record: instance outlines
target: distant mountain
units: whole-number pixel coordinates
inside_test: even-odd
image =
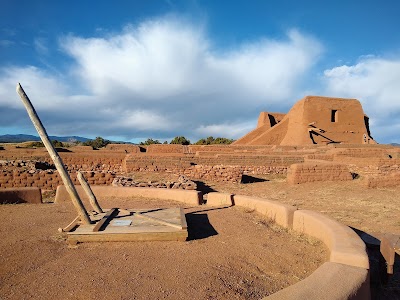
[[[17,134],[13,135],[8,134],[4,135],[0,135],[0,142],[5,143],[19,143],[29,141],[39,141],[41,140],[38,136],[22,134]],[[62,137],[58,136],[50,136],[48,137],[52,140],[56,140],[62,142],[66,142],[75,141],[84,142],[90,140],[90,139],[82,137],[76,136],[66,136]]]
[[[399,147],[400,145],[400,144],[396,143],[391,143],[392,146],[396,146]]]

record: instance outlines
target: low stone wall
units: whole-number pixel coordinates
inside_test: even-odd
[[[98,150],[80,150],[75,148],[85,147],[85,148],[90,146],[79,146],[66,149],[67,152],[59,152],[60,157],[69,170],[98,171],[106,171],[121,172],[122,166],[122,162],[126,155],[125,151],[113,151],[104,149]],[[33,149],[13,149],[1,152],[0,160],[10,161],[17,160],[36,160],[46,162],[53,164],[53,162],[50,157],[45,148]]]
[[[137,181],[131,177],[118,176],[112,181],[112,186],[123,187],[134,187],[157,188],[175,189],[192,190],[197,190],[197,184],[189,179],[185,176],[179,176],[178,181],[149,181],[145,182],[141,181]]]
[[[176,144],[152,144],[146,147],[146,152],[149,153],[184,153],[185,146]]]
[[[244,166],[243,169],[243,173],[245,174],[264,175],[278,175],[278,174],[282,175],[286,175],[287,173],[288,167],[282,166],[271,166],[265,165],[267,166]]]
[[[388,158],[389,156],[392,158],[399,158],[400,150],[400,148],[391,147],[389,148],[375,148],[366,147],[362,148],[354,148],[342,149],[335,154],[335,157],[339,158],[344,156],[346,157],[369,158]]]
[[[255,210],[265,216],[279,225],[285,228],[292,228],[293,222],[293,217],[294,213],[297,209],[296,207],[268,200],[262,198],[224,193],[213,192],[207,194],[207,205],[213,206],[230,205],[236,205],[244,207]]]
[[[389,174],[383,175],[385,174],[370,176],[366,176],[362,181],[364,185],[370,188],[377,188],[392,187],[399,186],[400,184],[400,172],[396,172],[396,173]]]
[[[309,182],[322,181],[348,181],[353,179],[352,175],[349,171],[348,167],[342,164],[328,163],[319,162],[317,163],[308,162],[301,164],[295,164],[291,165],[287,175],[287,182],[290,184],[297,184]]]
[[[106,146],[106,150],[123,152],[128,153],[139,153],[140,151],[140,147],[135,145],[129,144],[109,144]]]
[[[38,204],[42,203],[42,196],[41,191],[39,188],[31,187],[24,187],[20,188],[6,188],[0,189],[0,204],[7,204],[28,203]]]
[[[143,155],[127,155],[123,163],[122,168],[125,173],[148,171],[167,172],[178,174],[184,174],[190,177],[194,166],[202,166],[194,173],[198,173],[199,169],[203,168],[206,169],[210,166],[220,166],[240,168],[244,172],[251,174],[286,174],[287,169],[291,164],[304,162],[304,158],[300,156],[261,155],[215,154],[213,156],[199,157],[192,155],[170,155],[166,156],[141,154]],[[212,177],[219,181],[216,175]],[[205,178],[206,176],[192,178]],[[187,170],[187,174],[182,172]]]
[[[4,170],[0,171],[0,188],[25,187],[35,187],[43,189],[55,190],[59,185],[64,183],[56,170],[43,170],[32,172],[25,170],[13,169],[15,170]],[[115,173],[109,172],[82,172],[90,185],[110,185],[115,177]],[[71,172],[69,174],[74,184],[79,184],[77,177],[76,172]]]
[[[305,156],[306,159],[317,160],[333,161],[334,157],[333,155],[325,154],[309,154]]]

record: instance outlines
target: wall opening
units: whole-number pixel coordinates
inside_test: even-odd
[[[332,110],[331,113],[331,122],[337,122],[337,110]]]

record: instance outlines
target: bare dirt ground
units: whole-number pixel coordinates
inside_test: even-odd
[[[189,241],[183,242],[82,243],[75,247],[67,247],[64,235],[57,232],[58,228],[64,226],[72,220],[76,214],[71,204],[49,204],[38,205],[29,204],[7,205],[0,205],[0,299],[259,299],[305,278],[327,259],[327,249],[317,241],[287,231],[265,220],[254,212],[235,207],[220,208],[200,207],[186,207],[185,211],[189,228]],[[132,199],[128,200],[110,199],[106,201],[100,201],[103,207],[140,208],[149,208],[179,206],[183,204],[156,200]]]

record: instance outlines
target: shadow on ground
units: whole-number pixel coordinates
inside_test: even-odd
[[[217,191],[208,185],[201,181],[194,181],[197,185],[197,190],[203,192],[201,193],[206,194],[212,192],[217,192]]]
[[[242,175],[242,178],[241,183],[244,184],[254,183],[261,182],[269,181],[269,180],[261,178],[259,178],[247,175]]]
[[[393,275],[387,274],[385,261],[380,252],[380,240],[363,231],[351,227],[360,237],[365,242],[370,265],[370,276],[371,298],[373,300],[384,300],[382,299],[400,300],[400,258],[398,254],[396,256]]]
[[[188,227],[188,236],[187,241],[202,239],[204,239],[218,234],[218,233],[214,228],[209,221],[208,215],[205,213],[188,213],[190,214],[186,214],[186,219]]]

